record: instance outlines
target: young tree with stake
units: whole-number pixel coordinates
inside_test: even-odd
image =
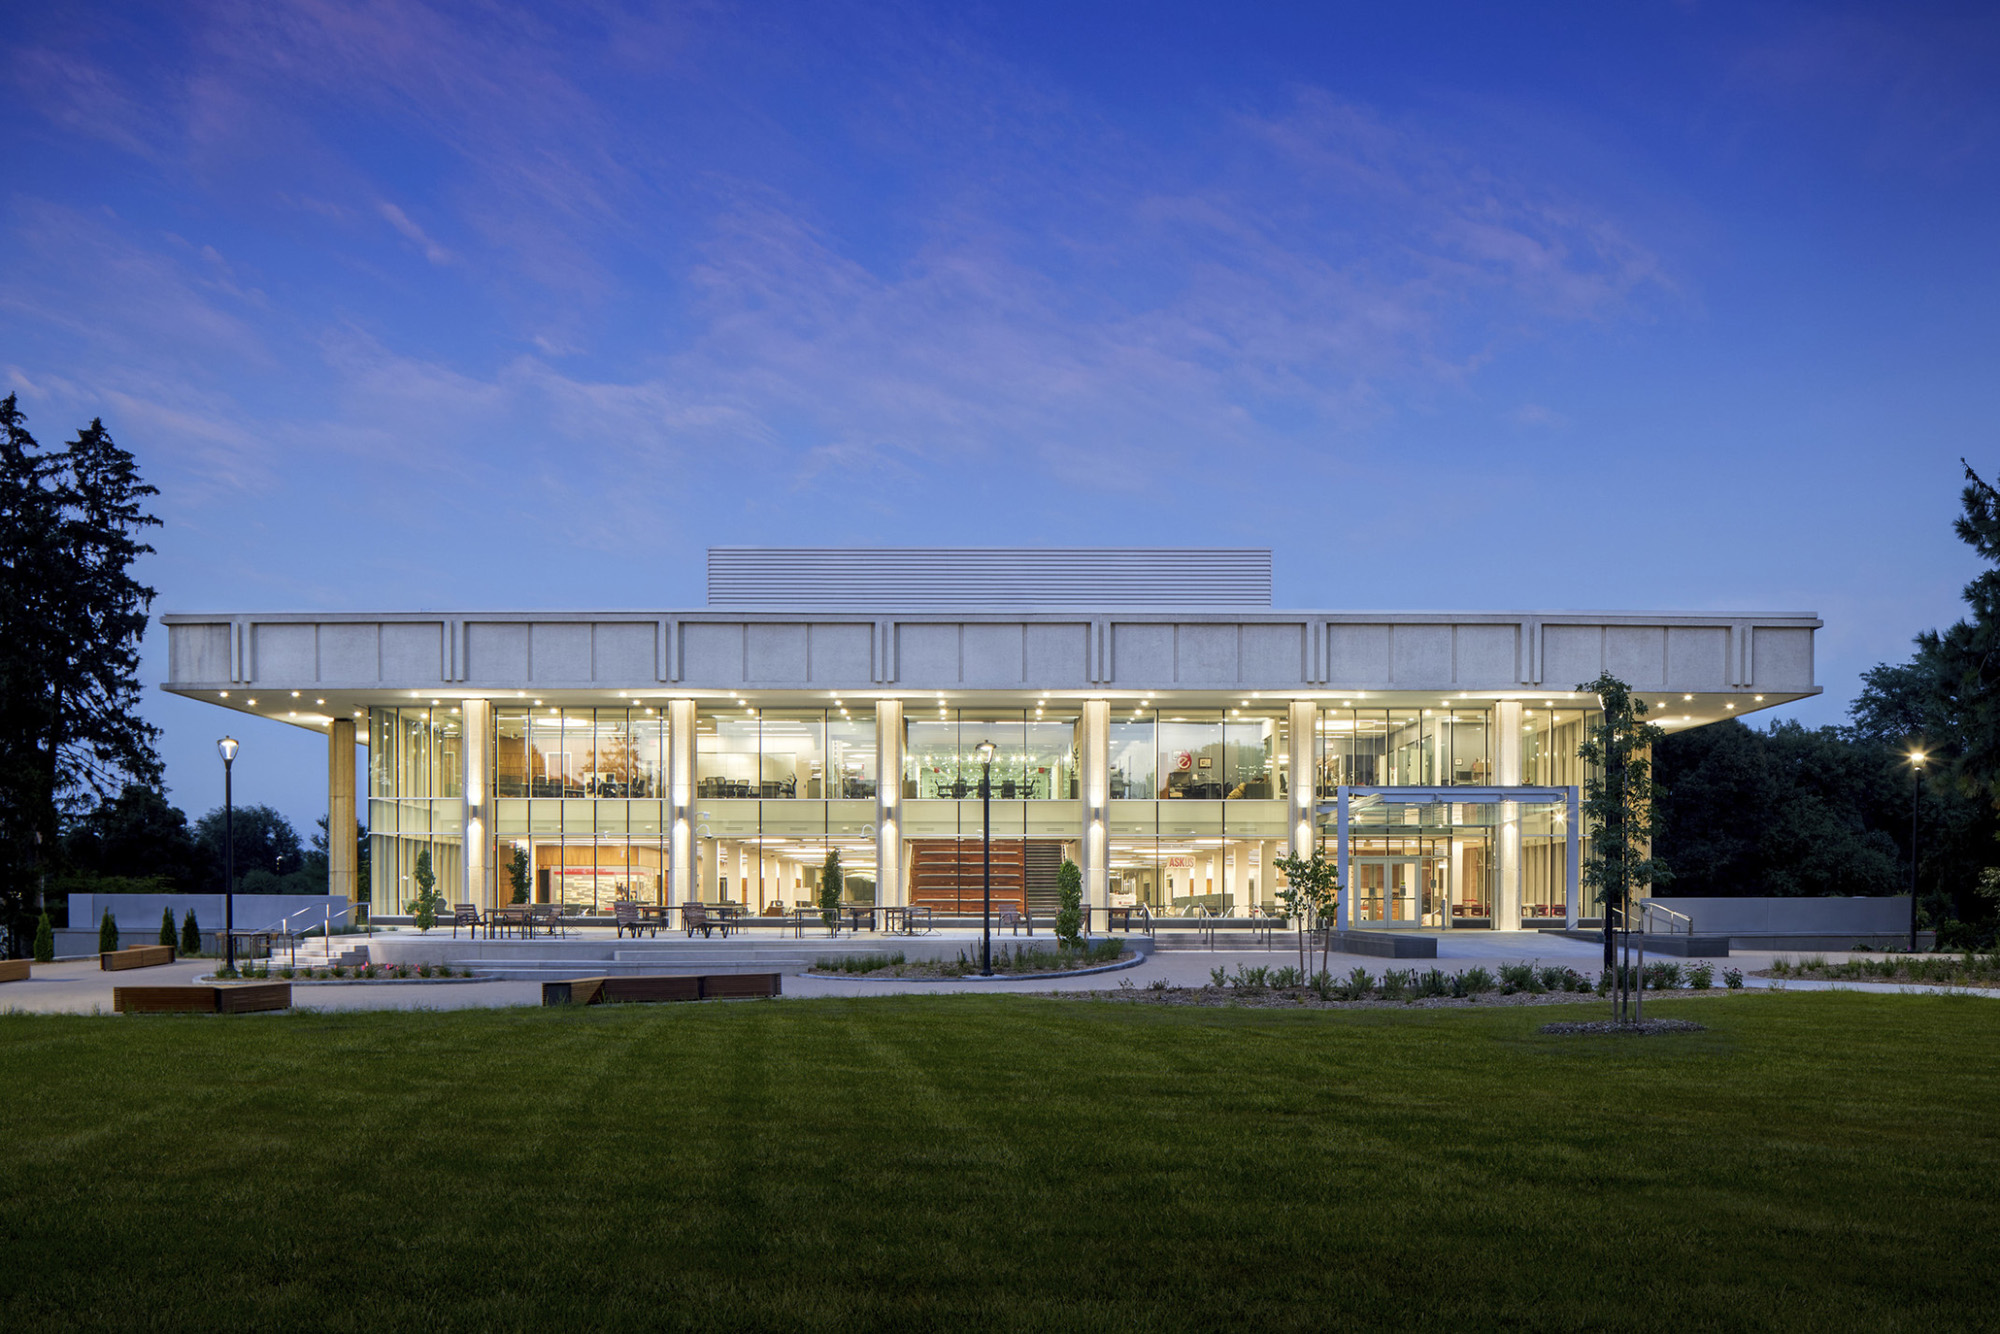
[[[1603,905],[1603,965],[1607,975],[1616,977],[1614,915],[1621,921],[1636,891],[1672,879],[1668,867],[1651,853],[1658,789],[1653,779],[1650,750],[1666,733],[1645,721],[1646,706],[1623,681],[1607,673],[1575,688],[1599,698],[1602,718],[1589,732],[1577,754],[1587,767],[1580,812],[1591,832],[1591,853],[1583,869],[1584,886],[1598,891]]]

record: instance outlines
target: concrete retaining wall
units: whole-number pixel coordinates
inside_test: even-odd
[[[1907,934],[1910,901],[1907,895],[1878,897],[1689,897],[1655,896],[1651,901],[1692,918],[1694,934],[1750,938],[1845,937],[1850,941]]]
[[[177,932],[191,908],[203,932],[219,930],[225,921],[223,894],[77,894],[69,895],[70,931],[88,931],[94,952],[97,927],[105,910],[109,909],[120,933],[121,943],[150,943],[157,937],[163,909],[172,908]],[[351,904],[344,896],[238,894],[233,896],[234,925],[238,931],[275,929],[289,915],[298,914],[293,923],[298,930],[323,923],[329,910],[334,926],[346,925]]]

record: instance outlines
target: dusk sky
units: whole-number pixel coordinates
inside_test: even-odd
[[[256,2],[8,6],[0,371],[48,445],[99,415],[159,488],[155,611],[700,606],[711,544],[1271,546],[1280,606],[1319,608],[1797,610],[1819,613],[1819,699],[1785,711],[1812,724],[1843,721],[1859,673],[1954,617],[1974,560],[1952,535],[1962,457],[1999,470],[2000,19],[1992,6],[1198,4],[435,6]],[[163,633],[144,669],[175,801],[196,814],[220,802],[214,738],[244,719],[161,694]],[[236,791],[309,825],[324,809],[324,742],[276,724],[249,724]]]

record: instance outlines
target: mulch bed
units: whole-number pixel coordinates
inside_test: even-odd
[[[1583,1022],[1561,1022],[1546,1024],[1539,1029],[1540,1033],[1561,1035],[1606,1034],[1640,1036],[1669,1033],[1698,1032],[1707,1031],[1704,1025],[1681,1019],[1648,1019],[1633,1023],[1618,1024],[1608,1020]]]
[[[1389,1000],[1377,996],[1359,1000],[1322,999],[1310,989],[1244,989],[1208,986],[1204,987],[1128,988],[1082,991],[1053,991],[1034,994],[1063,999],[1084,999],[1173,1006],[1271,1008],[1350,1009],[1381,1009],[1495,1007],[1576,1004],[1608,1005],[1608,1000],[1591,992],[1492,992],[1459,998],[1446,996]],[[1670,997],[1676,999],[1746,994],[1714,988],[1708,991],[1676,990]],[[1669,997],[1669,993],[1652,993],[1648,999]]]

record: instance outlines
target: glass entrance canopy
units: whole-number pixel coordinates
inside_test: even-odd
[[[1583,842],[1578,787],[1489,786],[1393,787],[1340,785],[1333,800],[1318,803],[1316,823],[1322,845],[1332,836],[1341,886],[1337,920],[1340,929],[1575,926],[1578,920]]]

